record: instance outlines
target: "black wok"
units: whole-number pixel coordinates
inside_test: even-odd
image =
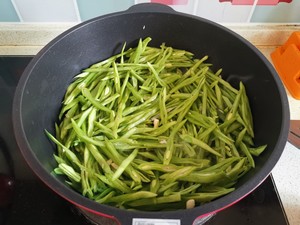
[[[195,219],[223,209],[235,203],[255,189],[269,174],[281,155],[286,143],[289,125],[289,108],[286,94],[282,84],[271,64],[254,46],[235,33],[213,22],[197,17],[176,12],[169,7],[155,4],[143,4],[132,7],[126,11],[105,15],[82,23],[64,32],[48,44],[35,56],[26,69],[18,85],[14,99],[13,112],[13,120],[15,136],[22,153],[32,169],[42,181],[58,194],[79,207],[90,212],[118,220],[120,224],[132,224],[132,218],[146,218],[177,219],[181,220],[181,224],[192,224]],[[139,38],[152,37],[151,45],[157,46],[164,42],[170,46],[191,51],[198,57],[208,56],[215,69],[223,68],[223,78],[227,79],[235,87],[241,79],[245,84],[253,114],[255,138],[254,140],[257,145],[268,144],[267,150],[256,161],[256,167],[238,181],[235,191],[221,198],[193,209],[163,212],[128,211],[100,204],[86,198],[70,188],[65,183],[63,177],[56,176],[52,172],[56,165],[53,156],[55,150],[54,146],[45,135],[45,129],[53,133],[54,127],[65,91],[75,75],[88,66],[119,52],[124,42],[130,47],[136,46]]]

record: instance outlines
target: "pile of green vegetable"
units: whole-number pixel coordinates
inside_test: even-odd
[[[67,89],[54,136],[47,132],[48,137],[58,146],[55,156],[58,166],[53,172],[67,176],[66,182],[85,196],[98,202],[126,209],[159,210],[169,210],[193,207],[232,192],[238,179],[256,165],[252,156],[258,156],[267,146],[254,147],[253,139],[254,135],[252,117],[245,88],[241,82],[238,90],[221,78],[221,69],[213,74],[206,56],[201,59],[195,59],[192,53],[163,45],[158,48],[147,46],[151,39],[139,40],[138,47],[125,50],[125,45],[120,53],[93,65],[77,76]]]

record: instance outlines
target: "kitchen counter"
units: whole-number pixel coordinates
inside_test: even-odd
[[[23,23],[0,23],[0,55],[35,55],[41,48],[58,35],[76,24],[72,23],[58,23],[54,24],[43,23],[39,24]],[[300,171],[298,168],[300,161],[300,151],[288,142],[279,161],[272,172],[282,203],[287,215],[290,225],[300,225]],[[223,24],[223,25],[236,32],[248,40],[253,44],[270,60],[270,54],[275,48],[284,44],[293,31],[300,31],[300,24]],[[291,119],[300,120],[300,101],[293,99],[289,93],[287,92],[290,107]]]

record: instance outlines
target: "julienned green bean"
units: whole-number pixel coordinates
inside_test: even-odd
[[[166,210],[185,208],[187,201],[194,202],[199,205],[220,197],[233,191],[237,180],[255,166],[255,160],[268,146],[256,146],[253,141],[254,133],[251,111],[244,84],[240,83],[238,89],[232,86],[221,77],[222,69],[214,73],[211,69],[211,64],[207,63],[208,55],[198,59],[190,52],[169,47],[163,44],[159,47],[149,47],[151,37],[139,41],[137,47],[127,49],[125,44],[120,53],[107,59],[92,65],[76,76],[66,92],[58,118],[60,122],[55,125],[55,136],[46,131],[47,136],[58,146],[54,158],[58,164],[53,173],[66,176],[66,183],[85,196],[103,204],[136,210]]]

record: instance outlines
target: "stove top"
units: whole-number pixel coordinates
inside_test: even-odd
[[[0,59],[0,138],[0,225],[71,225],[80,225],[91,224],[76,208],[46,187],[33,173],[29,168],[23,158],[14,138],[11,118],[12,104],[14,92],[18,81],[24,69],[33,57],[26,56],[21,57],[3,56]],[[204,225],[263,225],[267,224],[278,225],[289,225],[271,174],[257,189],[239,202],[232,206],[218,213]]]

